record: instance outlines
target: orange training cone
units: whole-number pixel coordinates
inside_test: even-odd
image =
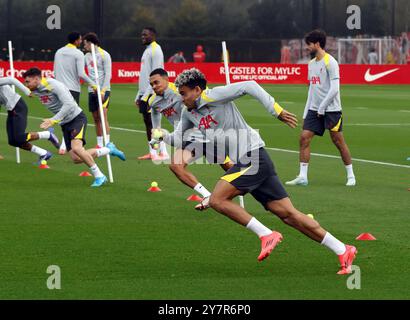
[[[92,176],[88,171],[84,171],[80,173],[79,176],[82,177],[88,177]]]
[[[363,233],[359,235],[356,239],[357,240],[366,240],[364,241],[371,240],[376,240],[376,239],[372,234],[368,233]]]
[[[185,200],[189,201],[200,202],[204,199],[199,196],[195,194],[194,194],[190,196]]]
[[[158,187],[158,183],[154,181],[154,182],[151,183],[151,187],[146,191],[153,192],[158,192],[163,191]]]

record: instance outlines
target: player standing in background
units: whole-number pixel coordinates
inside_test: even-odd
[[[368,62],[370,65],[374,65],[378,64],[378,56],[376,52],[375,48],[371,48],[369,53],[368,56]]]
[[[77,48],[81,47],[82,39],[81,34],[77,32],[72,32],[67,36],[68,44],[57,50],[54,59],[54,78],[64,84],[70,91],[70,92],[78,105],[80,102],[80,98],[81,88],[80,79],[84,80],[89,86],[95,87],[94,81],[88,77],[84,70],[85,62],[85,58],[83,52]],[[64,154],[66,150],[65,144],[63,138],[60,150],[60,154]]]
[[[7,127],[8,141],[9,145],[29,151],[38,155],[39,157],[39,161],[51,159],[52,153],[29,143],[29,142],[41,139],[48,139],[58,150],[60,146],[58,138],[51,131],[33,132],[26,133],[28,108],[25,102],[19,94],[15,93],[11,86],[13,85],[29,96],[31,95],[30,90],[14,78],[0,78],[0,106],[5,106],[8,113],[7,122]]]
[[[249,193],[269,211],[275,214],[285,223],[332,250],[339,258],[341,269],[337,274],[347,274],[352,272],[351,267],[357,251],[354,246],[345,245],[320,226],[318,222],[299,211],[294,207],[277,175],[273,164],[268,154],[264,148],[265,144],[258,133],[246,123],[233,101],[238,98],[247,94],[257,99],[269,113],[292,128],[297,126],[296,116],[286,111],[261,87],[254,81],[246,81],[206,90],[206,80],[203,74],[197,69],[191,69],[185,71],[178,76],[175,82],[184,103],[187,107],[182,113],[180,125],[182,133],[194,127],[199,129],[206,138],[213,142],[222,139],[225,153],[233,160],[234,166],[226,172],[217,183],[211,195],[210,204],[212,208],[253,232],[260,238],[262,247],[257,260],[261,261],[268,257],[277,244],[282,240],[282,235],[278,232],[269,229],[232,200],[237,196]],[[164,133],[163,139],[167,142],[168,134]],[[229,143],[232,138],[237,143]]]
[[[91,187],[99,187],[107,182],[107,178],[100,170],[94,160],[95,157],[101,157],[109,154],[117,157],[124,161],[125,157],[123,153],[116,148],[114,144],[108,143],[104,148],[85,150],[84,145],[86,144],[85,137],[87,122],[87,118],[72,96],[67,88],[60,82],[51,78],[42,78],[40,69],[35,68],[31,68],[23,74],[26,86],[31,90],[33,94],[39,97],[40,101],[48,110],[54,114],[53,118],[43,119],[40,128],[47,129],[58,123],[61,126],[67,149],[74,163],[85,163],[90,169],[95,179]]]
[[[98,73],[99,79],[98,79],[101,90],[101,95],[103,106],[104,115],[107,138],[107,143],[110,142],[110,129],[108,121],[108,109],[110,101],[110,83],[112,75],[112,61],[109,53],[101,48],[99,39],[95,33],[87,33],[84,37],[83,41],[84,43],[84,48],[87,52],[85,56],[85,60],[89,75],[93,79],[95,79],[95,74],[91,49],[91,44],[94,44],[97,63]],[[92,114],[95,124],[97,139],[97,148],[100,148],[104,146],[103,137],[103,132],[100,118],[98,96],[92,86],[89,86],[88,90],[89,94],[89,110]]]
[[[342,110],[340,95],[340,78],[338,62],[324,50],[326,45],[326,34],[321,30],[315,30],[306,35],[305,40],[309,51],[316,56],[309,64],[308,79],[310,83],[307,102],[305,108],[303,117],[304,121],[303,130],[300,136],[300,171],[298,176],[294,180],[286,182],[287,185],[308,185],[308,167],[310,159],[310,143],[315,135],[322,136],[327,128],[329,131],[331,140],[338,149],[340,153],[346,169],[347,175],[347,181],[346,186],[356,186],[356,180],[354,175],[351,155],[342,132],[343,121]]]
[[[142,115],[146,130],[149,149],[149,153],[137,158],[140,160],[147,160],[156,155],[156,150],[154,150],[150,144],[151,139],[152,123],[148,101],[153,92],[150,83],[150,75],[153,70],[160,68],[164,69],[164,56],[160,45],[156,41],[156,37],[157,33],[155,29],[151,27],[147,27],[142,30],[141,37],[142,43],[146,48],[141,59],[141,65],[139,77],[139,86],[135,101],[137,106],[139,107],[139,111]],[[166,157],[167,153],[160,156]]]

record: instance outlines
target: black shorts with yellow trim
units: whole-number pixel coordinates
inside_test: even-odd
[[[76,139],[81,140],[82,140],[84,147],[86,144],[85,136],[86,132],[87,124],[87,119],[84,113],[82,111],[80,114],[76,116],[73,120],[61,126],[63,133],[64,140],[66,145],[67,151],[71,151],[71,141]]]
[[[261,149],[251,151],[230,169],[220,178],[228,182],[244,194],[249,193],[268,210],[266,205],[271,201],[281,200],[288,197],[288,195],[277,175],[272,161],[264,148],[259,148]]]
[[[97,93],[91,92],[89,94],[89,110],[90,112],[94,112],[99,111],[99,106],[98,97]],[[106,91],[104,95],[104,99],[102,100],[103,106],[103,108],[107,108],[109,107],[110,97],[110,91]]]
[[[152,95],[150,94],[148,97],[144,98],[143,96],[139,96],[138,98],[139,104],[139,113],[143,114],[147,114],[151,113],[151,107],[150,107],[148,102]]]
[[[325,131],[325,130],[329,130],[333,132],[341,132],[343,127],[343,116],[341,111],[333,112],[326,112],[324,116],[319,117],[316,111],[309,110],[307,115],[304,121],[303,130],[307,130],[312,132],[319,136],[323,136]]]

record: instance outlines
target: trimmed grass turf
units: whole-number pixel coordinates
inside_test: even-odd
[[[312,213],[321,224],[341,240],[358,246],[359,254],[355,264],[361,267],[361,290],[347,290],[345,277],[337,276],[338,260],[331,252],[291,229],[269,214],[249,196],[244,197],[247,209],[265,224],[283,233],[285,239],[265,262],[257,263],[260,242],[252,233],[211,210],[201,213],[193,211],[193,203],[184,200],[193,192],[181,184],[165,166],[136,160],[136,156],[147,152],[145,134],[116,130],[111,132],[112,140],[127,153],[127,163],[113,158],[115,184],[96,190],[89,188],[93,178],[77,177],[86,167],[72,165],[69,158],[56,155],[49,163],[51,170],[41,170],[32,165],[37,157],[22,151],[22,165],[15,165],[14,149],[6,145],[5,114],[1,114],[3,129],[0,133],[0,152],[7,158],[0,162],[1,173],[0,186],[3,192],[0,214],[0,298],[5,299],[228,299],[384,299],[409,298],[409,237],[408,233],[410,204],[410,169],[358,162],[354,163],[359,186],[351,189],[345,187],[345,170],[340,160],[313,156],[310,168],[310,185],[306,188],[287,188],[296,207],[306,213]],[[404,86],[342,86],[345,121],[345,135],[353,156],[359,158],[408,165],[410,122],[410,111],[410,90]],[[236,103],[250,125],[259,130],[268,147],[297,150],[300,129],[292,130],[269,116],[261,105],[251,97],[243,97]],[[109,117],[111,126],[144,131],[141,118],[133,104],[137,87],[131,85],[114,85]],[[303,111],[307,90],[305,86],[264,86],[284,107],[300,116]],[[294,178],[298,171],[298,154],[269,151],[282,181]],[[221,173],[219,166],[197,165],[189,167],[203,184],[211,190]],[[47,267],[52,264],[60,266],[62,274],[62,290],[47,290]],[[312,152],[338,155],[327,134],[322,138],[314,138]],[[27,99],[32,117],[49,117],[48,112],[34,99]],[[379,240],[372,242],[356,242],[354,237],[363,232],[371,232]],[[87,132],[88,146],[95,146],[95,130],[90,125]],[[158,181],[163,193],[147,193],[151,181]],[[29,118],[29,130],[37,130],[40,120]],[[83,90],[82,105],[87,111],[87,96]],[[52,150],[49,143],[42,141],[37,144]],[[104,159],[97,161],[107,174]]]

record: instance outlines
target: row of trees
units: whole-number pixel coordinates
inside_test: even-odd
[[[114,38],[134,37],[140,34],[142,26],[155,25],[162,36],[169,38],[175,37],[246,38],[289,38],[302,36],[312,26],[312,0],[147,0],[123,0],[113,1],[103,0],[103,29],[105,37]],[[51,37],[72,30],[86,31],[95,29],[94,1],[72,0],[0,0],[0,38],[12,35],[36,36],[40,34]],[[409,28],[410,16],[410,5],[408,0],[320,0],[320,25],[333,35],[344,36],[360,33],[370,34],[378,36],[391,35],[392,28],[399,32]],[[52,4],[60,5],[62,12],[62,31],[49,31],[46,27],[46,7]],[[351,4],[360,5],[362,12],[362,30],[353,32],[346,28],[346,7]]]

